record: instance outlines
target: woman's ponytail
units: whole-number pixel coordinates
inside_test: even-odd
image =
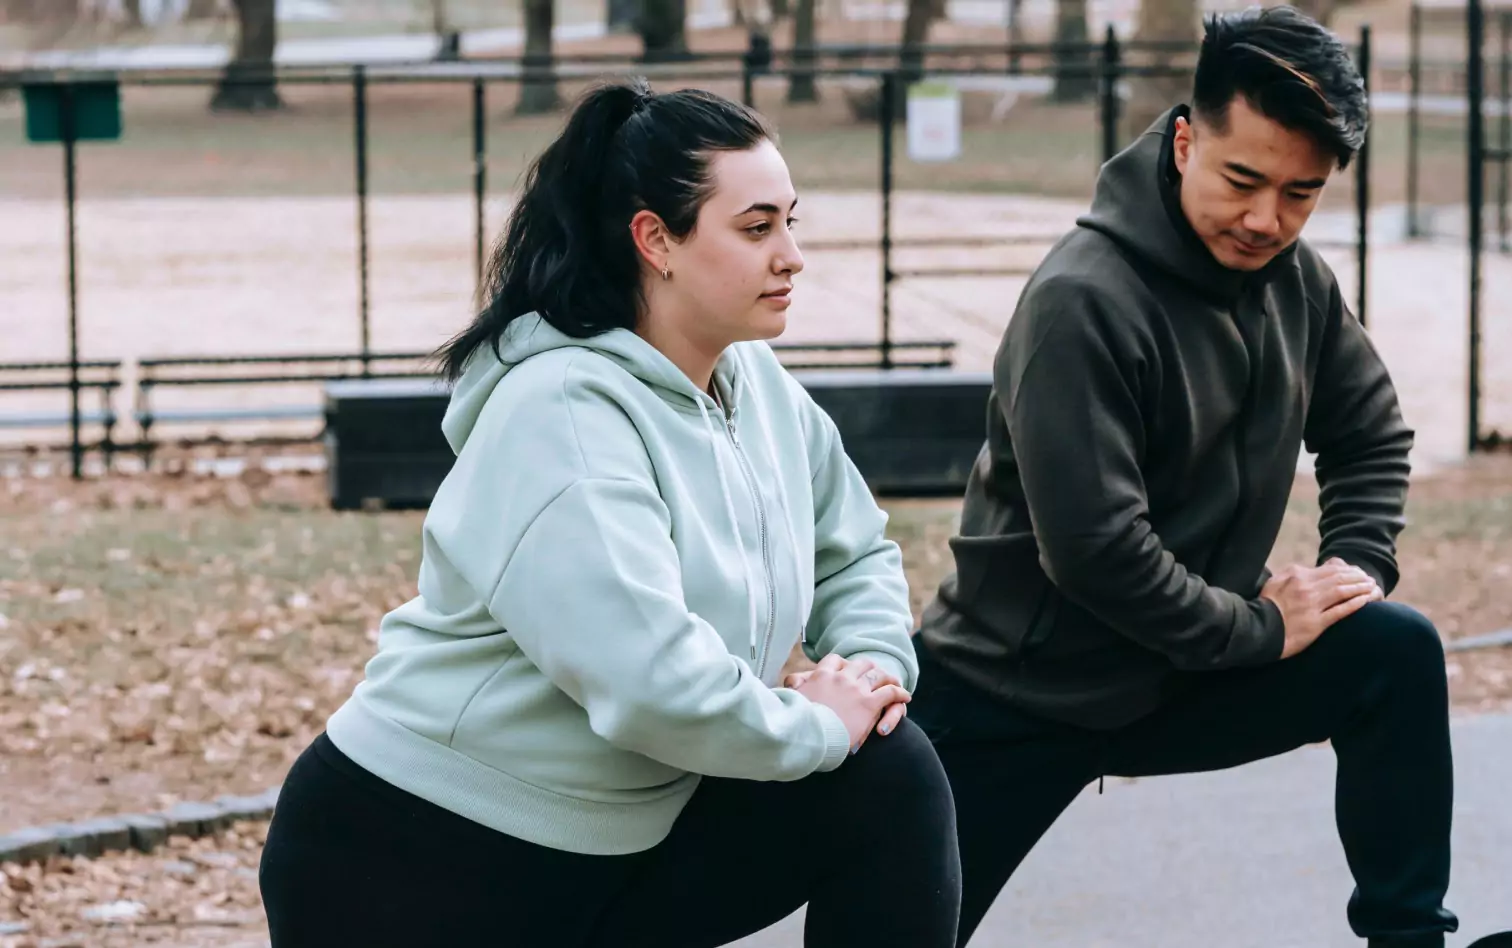
[[[738,104],[698,89],[654,95],[645,79],[637,78],[592,88],[576,106],[561,134],[527,169],[521,194],[492,253],[482,291],[482,306],[472,324],[438,351],[443,376],[455,382],[476,350],[486,343],[496,348],[510,321],[535,311],[565,335],[584,338],[617,328],[634,328],[640,309],[640,266],[629,228],[630,218],[642,207],[658,214],[676,238],[688,234],[707,191],[707,153],[752,147],[772,134],[758,114]]]

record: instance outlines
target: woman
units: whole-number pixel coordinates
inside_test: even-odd
[[[756,112],[696,90],[653,95],[640,81],[593,90],[533,167],[495,255],[481,315],[441,351],[454,392],[442,426],[458,457],[425,518],[418,597],[386,615],[366,677],[288,774],[263,856],[260,878],[274,946],[715,946],[762,929],[807,903],[806,945],[952,948],[960,897],[952,796],[931,746],[902,714],[917,672],[901,555],[830,423],[763,342],[781,334],[801,258],[791,232],[795,193],[772,133]],[[784,679],[782,661],[798,643],[817,666]]]

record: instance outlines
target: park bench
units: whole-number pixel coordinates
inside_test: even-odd
[[[903,346],[903,357],[885,369],[861,347],[840,344],[784,347],[778,353],[795,377],[835,422],[847,452],[875,494],[900,496],[961,495],[981,450],[992,383],[990,374],[951,371],[951,344],[923,343]],[[426,507],[450,469],[455,458],[439,427],[450,397],[446,386],[435,379],[347,379],[325,386],[325,442],[330,504],[336,509]],[[920,353],[933,345],[941,353],[936,359]]]
[[[59,407],[53,409],[0,412],[0,429],[66,429],[72,427],[72,410],[69,400],[72,387],[72,364],[67,361],[0,363],[0,394],[30,392],[51,393]],[[90,360],[78,362],[78,383],[80,391],[80,409],[81,443],[85,427],[97,428],[100,433],[98,441],[80,446],[84,449],[102,451],[107,469],[118,446],[114,439],[114,428],[118,420],[113,398],[120,385],[120,360]],[[95,401],[97,407],[85,406],[85,400]],[[71,440],[60,447],[71,446]]]
[[[161,426],[175,424],[205,426],[217,423],[301,421],[324,424],[327,409],[318,396],[294,404],[256,403],[243,398],[228,405],[226,398],[164,407],[155,396],[162,389],[222,391],[255,387],[319,387],[327,383],[349,380],[399,380],[433,378],[436,369],[429,352],[371,352],[365,357],[359,353],[174,357],[155,357],[140,359],[133,416],[141,431],[138,449],[144,461],[150,464],[153,451],[163,439],[157,432]],[[808,369],[858,368],[887,362],[900,367],[943,368],[953,364],[953,341],[911,341],[890,344],[885,356],[875,344],[841,343],[780,343],[774,347],[789,367]],[[260,443],[312,440],[309,432],[281,438],[259,438]]]
[[[133,417],[141,430],[139,452],[147,465],[161,437],[155,434],[161,425],[185,424],[202,426],[228,422],[267,422],[296,421],[323,422],[324,409],[318,400],[291,404],[259,404],[242,399],[233,405],[224,403],[163,406],[154,401],[158,391],[165,388],[202,391],[274,387],[319,386],[327,382],[356,378],[378,379],[417,378],[433,374],[429,352],[373,352],[364,357],[361,353],[174,357],[140,359]],[[309,434],[259,438],[261,442],[310,441]]]

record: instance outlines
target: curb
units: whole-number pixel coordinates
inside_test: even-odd
[[[73,823],[58,823],[23,829],[0,836],[0,864],[11,862],[23,864],[43,861],[57,855],[91,857],[114,851],[136,850],[150,853],[173,836],[196,838],[212,835],[241,820],[262,820],[271,818],[280,788],[275,786],[260,794],[249,796],[224,795],[209,803],[183,802],[160,812],[95,818]]]

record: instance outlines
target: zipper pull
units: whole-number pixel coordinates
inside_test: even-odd
[[[738,448],[740,444],[733,418],[726,418],[727,426],[731,439]]]

